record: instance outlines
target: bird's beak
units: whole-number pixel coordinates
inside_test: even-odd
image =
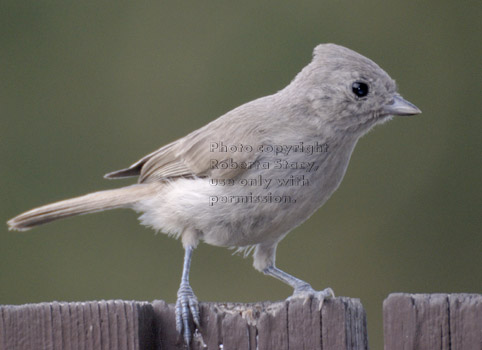
[[[409,116],[419,114],[421,113],[421,110],[411,103],[402,98],[400,95],[396,95],[391,102],[383,107],[383,114],[387,115],[400,116]]]

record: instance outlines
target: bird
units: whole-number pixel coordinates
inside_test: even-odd
[[[193,252],[200,242],[216,246],[233,248],[246,255],[252,255],[254,268],[293,287],[293,298],[317,297],[321,300],[335,296],[331,287],[318,292],[308,283],[289,274],[278,268],[275,263],[277,245],[289,232],[305,221],[326,202],[339,186],[344,176],[352,153],[359,139],[375,126],[398,116],[418,115],[422,111],[400,95],[394,80],[373,61],[354,51],[336,44],[320,44],[314,48],[311,62],[301,70],[287,86],[275,93],[241,105],[189,134],[147,155],[127,168],[106,174],[107,179],[138,177],[137,183],[120,188],[96,192],[50,204],[25,212],[8,221],[9,229],[21,231],[62,218],[117,208],[130,208],[141,214],[139,219],[142,224],[181,240],[185,252],[181,280],[176,303],[176,328],[188,347],[192,339],[191,320],[200,329],[199,303],[189,283],[189,274]]]

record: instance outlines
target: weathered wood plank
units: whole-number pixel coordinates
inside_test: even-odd
[[[397,293],[389,296],[384,302],[383,308],[384,322],[384,341],[386,350],[425,349],[439,349],[443,350],[460,349],[482,349],[482,295],[478,294],[407,294]]]
[[[266,305],[265,312],[257,311],[254,316],[260,315],[256,324],[259,348],[260,349],[278,349],[283,350],[287,349],[287,345],[289,340],[287,331],[288,327],[288,312],[287,308],[288,304],[284,302],[276,303]]]
[[[153,342],[148,331],[152,328],[152,321],[153,313],[151,304],[128,301],[97,301],[91,302],[61,303],[57,302],[36,304],[29,304],[17,306],[7,305],[0,306],[0,350],[48,349],[71,350],[91,350],[106,349],[133,350],[149,348]]]
[[[322,350],[349,349],[368,349],[367,327],[365,313],[364,309],[357,299],[343,298],[343,303],[334,303],[322,309]]]
[[[222,344],[224,350],[235,349],[271,349],[282,350],[286,349],[335,350],[351,349],[364,350],[368,349],[368,340],[366,330],[366,315],[358,299],[341,298],[325,301],[322,311],[318,310],[319,300],[295,300],[288,302],[241,304],[212,304],[210,309],[215,311],[222,320],[221,334],[218,334],[218,347]],[[205,315],[201,315],[202,325],[205,325]],[[328,340],[322,339],[322,331]],[[204,337],[205,331],[203,328],[203,341],[207,343]],[[360,334],[354,335],[354,331]]]
[[[14,306],[8,305],[0,306],[0,350],[62,349],[83,350],[99,349],[114,350],[160,349],[165,350],[186,349],[175,329],[174,305],[161,301],[151,303],[128,301],[95,301],[93,302],[61,303],[57,302]],[[245,304],[225,303],[200,303],[201,329],[194,335],[192,350],[208,349],[223,350],[261,349],[266,350],[300,349],[320,350],[367,349],[366,320],[363,308],[357,299],[338,298],[326,301],[319,311],[319,301],[315,299]]]

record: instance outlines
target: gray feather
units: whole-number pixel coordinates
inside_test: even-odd
[[[153,192],[152,189],[153,185],[134,185],[117,189],[101,191],[70,199],[57,202],[27,211],[8,221],[9,229],[12,230],[25,231],[35,226],[71,216],[85,214],[104,210],[130,206],[140,200],[148,198]]]

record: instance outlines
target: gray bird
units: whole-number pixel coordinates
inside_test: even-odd
[[[43,206],[24,213],[7,222],[11,230],[27,230],[35,226],[70,216],[117,208],[130,208],[142,213],[140,220],[143,224],[181,240],[185,251],[183,271],[176,306],[176,326],[189,347],[192,336],[188,321],[192,318],[198,328],[200,322],[198,302],[189,283],[189,273],[193,249],[202,241],[215,246],[233,247],[246,254],[253,252],[254,268],[295,288],[292,297],[317,297],[321,300],[335,295],[331,289],[316,291],[307,283],[277,268],[275,264],[276,246],[289,232],[306,220],[327,201],[340,184],[357,141],[376,125],[388,121],[394,116],[407,116],[422,113],[417,107],[403,99],[397,92],[396,84],[387,73],[371,60],[349,49],[332,44],[323,44],[315,47],[312,61],[283,89],[272,95],[260,98],[240,106],[184,137],[165,146],[141,159],[128,168],[104,175],[110,179],[138,176],[138,184],[116,189],[97,192]]]

